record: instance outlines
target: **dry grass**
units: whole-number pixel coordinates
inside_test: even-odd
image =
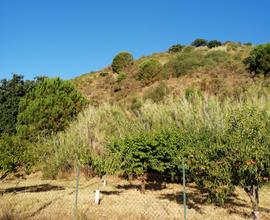
[[[166,184],[166,186],[154,185],[148,185],[148,189],[145,194],[141,194],[139,190],[139,181],[134,181],[131,183],[126,180],[114,177],[107,177],[108,185],[103,187],[99,178],[93,178],[88,181],[81,177],[80,184],[78,207],[78,219],[180,219],[183,215],[182,195],[181,194],[182,186],[175,184]],[[0,186],[2,194],[0,202],[0,220],[15,219],[71,219],[74,197],[74,192],[75,180],[42,180],[39,175],[31,175],[27,179],[18,181],[17,179],[4,181]],[[201,219],[210,220],[222,219],[233,220],[250,219],[251,208],[247,195],[239,188],[224,207],[218,207],[207,203],[205,195],[200,192],[192,183],[187,188],[188,207],[187,214],[188,219],[197,220]],[[260,207],[262,220],[270,219],[270,188],[264,188],[261,193]],[[101,200],[100,205],[94,204],[94,193],[95,189],[101,189]]]
[[[222,65],[207,67],[207,65],[195,70],[190,74],[176,78],[169,77],[171,73],[167,72],[169,78],[166,80],[166,84],[171,88],[171,93],[176,94],[183,92],[185,88],[192,86],[201,87],[202,90],[211,94],[232,95],[241,92],[238,86],[249,88],[251,84],[254,84],[246,71],[241,61],[241,60],[247,56],[252,47],[238,45],[234,50],[230,50],[228,44],[220,47],[209,49],[206,47],[195,48],[195,51],[200,51],[205,54],[212,51],[224,51],[232,57],[238,58],[239,60]],[[74,79],[72,81],[78,90],[94,104],[100,104],[106,102],[116,102],[125,103],[126,105],[130,104],[129,98],[135,96],[143,97],[145,91],[159,83],[163,79],[162,75],[153,80],[153,84],[149,85],[145,85],[136,79],[139,64],[147,59],[154,58],[164,65],[172,58],[177,55],[164,52],[165,53],[155,53],[149,56],[144,56],[135,61],[135,65],[125,70],[127,74],[127,78],[119,83],[116,79],[117,75],[113,73],[110,66],[96,72],[85,74]],[[101,72],[106,72],[110,74],[104,77],[99,76]]]

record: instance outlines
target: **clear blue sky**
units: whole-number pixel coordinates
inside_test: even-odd
[[[110,64],[114,55],[120,51],[130,51],[137,58],[143,55],[148,55],[154,52],[164,51],[174,43],[188,44],[196,38],[217,39],[224,41],[229,40],[245,42],[252,42],[256,44],[270,42],[270,0],[264,0],[152,0],[16,0],[0,0],[0,78],[10,77],[13,72],[23,74],[27,80],[37,75],[59,76],[66,79],[70,79],[90,71],[99,69]]]

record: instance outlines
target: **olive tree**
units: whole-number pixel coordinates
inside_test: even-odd
[[[250,53],[248,57],[245,60],[244,58],[244,63],[251,74],[263,74],[265,77],[269,75],[270,73],[270,43],[266,43],[268,44],[263,44],[255,47]]]

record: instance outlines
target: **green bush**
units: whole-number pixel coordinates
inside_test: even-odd
[[[195,47],[193,46],[185,46],[183,49],[184,54],[185,53],[188,53],[194,51]]]
[[[270,43],[266,43],[268,44],[263,44],[255,47],[250,53],[248,57],[244,60],[244,63],[249,71],[254,74],[263,74],[264,76],[268,76],[270,73]]]
[[[143,97],[145,100],[148,99],[149,99],[155,102],[159,102],[163,100],[165,96],[169,94],[169,87],[163,82],[160,83],[156,86],[153,88],[149,88],[146,92]]]
[[[172,45],[168,50],[169,53],[177,53],[182,51],[184,47],[184,46],[180,44],[175,44],[177,45]]]
[[[181,139],[181,135],[178,131],[173,128],[166,130],[161,130],[156,132],[144,131],[130,135],[122,137],[121,139],[115,139],[111,140],[107,147],[111,155],[118,155],[118,164],[121,164],[119,168],[123,174],[135,174],[141,176],[147,176],[147,174],[163,174],[167,178],[173,180],[180,180],[180,175],[179,166],[181,159],[184,155],[183,153],[184,147],[179,139]]]
[[[101,72],[100,75],[101,77],[105,77],[108,76],[109,73],[107,72]]]
[[[209,51],[205,56],[206,63],[208,61],[210,63],[212,62],[214,64],[225,62],[229,60],[230,56],[224,51],[218,50],[214,50],[216,51]]]
[[[137,97],[133,97],[131,100],[131,102],[130,107],[129,107],[132,112],[136,114],[140,111],[140,109],[142,106],[142,102],[141,98]]]
[[[49,135],[55,132],[63,130],[74,117],[86,106],[87,102],[77,91],[73,85],[68,81],[61,80],[60,78],[55,78],[51,79],[45,79],[40,83],[29,93],[21,99],[19,107],[19,112],[17,125],[17,129],[20,136],[31,139],[35,139],[39,136]]]
[[[4,135],[0,140],[0,170],[4,173],[15,172],[19,169],[23,168],[28,172],[36,160],[35,156],[31,150],[31,143],[16,136],[8,136]]]
[[[117,80],[116,78],[117,82],[121,82],[122,80],[126,79],[127,75],[125,72],[120,72],[117,76]]]
[[[196,51],[188,53],[182,53],[171,59],[166,66],[167,69],[168,67],[168,71],[172,73],[173,76],[178,77],[182,75],[184,75],[191,72],[197,68],[203,65],[203,55],[200,53]]]
[[[160,62],[154,59],[149,59],[140,64],[139,69],[138,75],[138,79],[145,82],[149,82],[153,80],[155,76],[157,76],[162,70],[162,66]]]
[[[123,69],[133,64],[133,57],[130,53],[126,52],[121,52],[115,56],[112,63],[112,70],[117,73],[120,73],[120,71],[125,70]]]
[[[220,41],[216,40],[212,40],[208,42],[207,45],[208,48],[212,48],[217,47],[222,45],[222,43]]]
[[[204,39],[200,38],[196,39],[191,43],[191,47],[192,46],[196,47],[207,46],[208,41]]]

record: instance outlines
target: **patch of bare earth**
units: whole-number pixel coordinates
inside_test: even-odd
[[[103,186],[99,178],[93,178],[89,180],[82,178],[80,179],[78,200],[78,219],[183,219],[182,186],[177,184],[148,184],[146,189],[146,194],[141,194],[139,182],[135,180],[131,182],[115,177],[106,177],[107,185]],[[73,212],[75,185],[75,179],[71,180],[44,180],[38,175],[33,175],[23,179],[11,179],[0,183],[0,219],[72,219]],[[248,197],[241,189],[237,189],[235,193],[225,205],[224,207],[220,207],[207,203],[206,196],[197,189],[194,184],[189,184],[187,188],[187,197],[188,201],[187,218],[194,220],[214,220],[221,219],[232,220],[251,219],[251,208]],[[261,220],[270,219],[270,189],[266,187],[262,189],[260,202]],[[96,188],[101,191],[101,198],[99,206],[94,203],[94,196]]]

